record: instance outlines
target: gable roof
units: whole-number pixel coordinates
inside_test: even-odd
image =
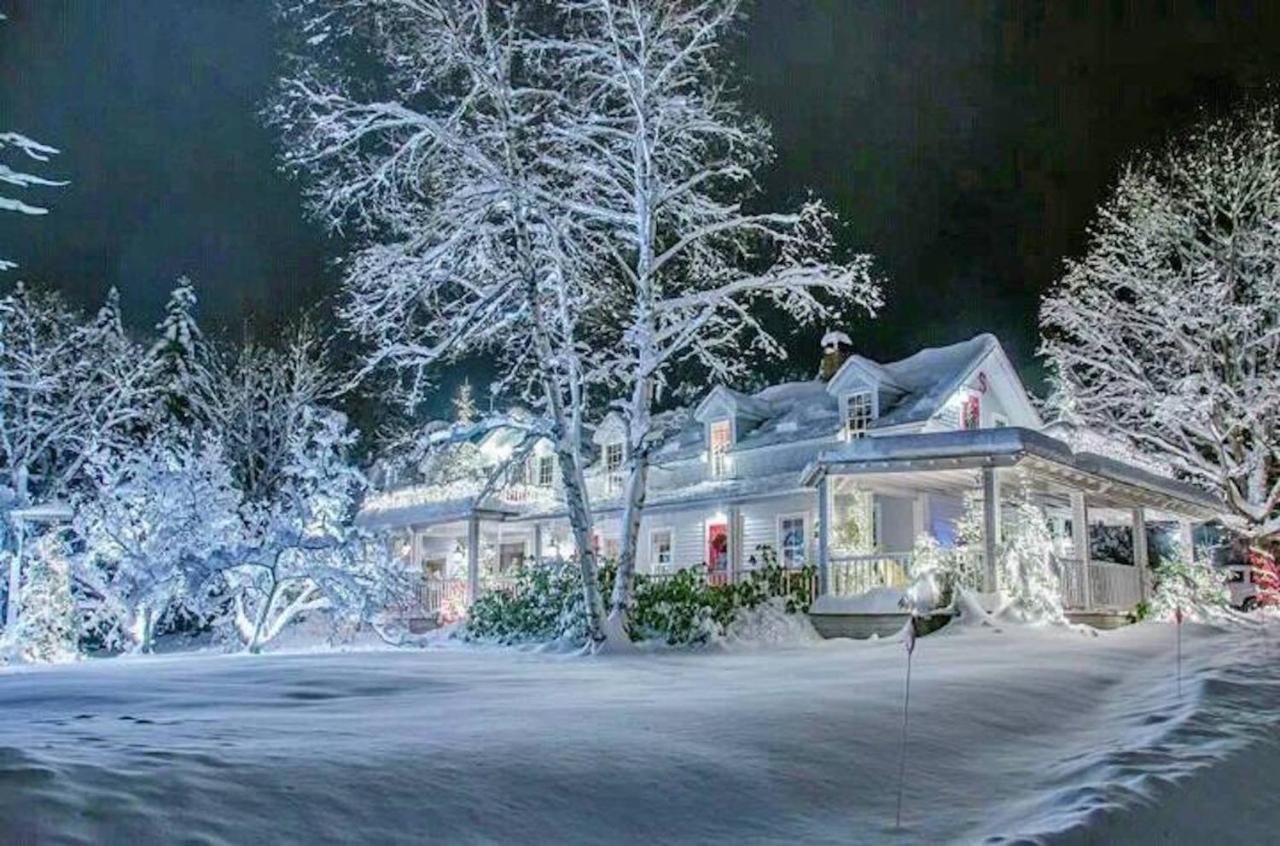
[[[874,429],[926,421],[932,418],[973,373],[988,354],[1001,348],[998,341],[992,334],[984,333],[968,340],[944,347],[926,348],[904,359],[883,366],[897,384],[905,389],[906,395],[888,409],[875,421]]]

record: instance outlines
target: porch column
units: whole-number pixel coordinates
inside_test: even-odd
[[[1073,491],[1070,495],[1072,510],[1072,527],[1073,545],[1080,568],[1082,602],[1085,610],[1091,609],[1092,605],[1089,553],[1088,511],[1085,495],[1082,491]]]
[[[1188,520],[1179,520],[1179,534],[1182,557],[1185,563],[1194,565],[1195,561],[1194,530],[1194,524]]]
[[[999,542],[1000,522],[999,482],[995,467],[982,467],[984,568],[985,572],[984,593],[994,593],[999,589],[996,562],[997,546]]]
[[[1140,599],[1145,602],[1150,597],[1150,580],[1149,561],[1145,512],[1144,508],[1138,507],[1132,510],[1133,551],[1134,565],[1139,568],[1139,577]]]
[[[831,580],[830,575],[829,545],[830,525],[830,496],[828,476],[823,475],[818,482],[818,520],[819,524],[818,543],[818,561],[819,595],[826,595],[830,593]]]
[[[467,561],[468,591],[469,601],[474,602],[480,595],[480,522],[478,515],[473,514],[469,517],[468,524]]]
[[[542,528],[541,523],[535,523],[533,527],[533,557],[535,565],[541,564],[543,556],[542,539]]]
[[[727,516],[729,535],[728,550],[729,554],[728,567],[728,579],[731,584],[735,581],[736,574],[743,569],[743,559],[742,539],[743,527],[740,509],[737,505],[728,507]]]
[[[930,533],[929,517],[930,511],[930,497],[928,493],[921,493],[913,500],[913,543],[923,535]]]

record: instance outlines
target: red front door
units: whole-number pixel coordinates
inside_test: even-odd
[[[726,523],[714,523],[707,526],[707,563],[709,580],[715,583],[717,578],[723,579],[727,573],[729,560],[728,527]]]

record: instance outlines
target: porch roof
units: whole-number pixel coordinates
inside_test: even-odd
[[[1087,452],[1074,452],[1067,444],[1036,431],[1014,427],[991,428],[864,438],[819,454],[802,472],[802,484],[815,485],[822,477],[1022,466],[1038,474],[1049,476],[1088,493],[1107,494],[1138,505],[1148,506],[1210,520],[1224,511],[1218,498],[1193,485],[1167,478],[1117,460]]]
[[[426,487],[420,487],[381,494],[370,499],[356,516],[356,524],[367,529],[380,529],[411,526],[420,527],[469,519],[473,516],[483,519],[504,519],[517,513],[515,509],[496,504],[490,498],[478,502],[477,497],[469,496],[430,500],[422,498]]]

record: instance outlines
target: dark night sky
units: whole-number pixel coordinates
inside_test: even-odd
[[[1062,256],[1081,250],[1084,226],[1127,150],[1157,142],[1203,106],[1218,107],[1280,75],[1280,3],[1198,0],[1046,0],[1042,2],[759,0],[738,51],[745,101],[773,124],[779,162],[762,180],[770,198],[791,203],[811,188],[835,204],[847,222],[846,243],[876,253],[889,280],[889,305],[878,321],[854,326],[855,344],[874,358],[894,358],[925,344],[950,342],[984,330],[996,332],[1028,375],[1034,375],[1035,315],[1039,294],[1058,272]],[[0,127],[17,129],[63,149],[52,171],[72,186],[42,194],[54,213],[38,220],[0,215],[0,252],[24,265],[9,277],[49,281],[88,305],[112,285],[120,287],[128,317],[140,328],[154,323],[172,278],[185,273],[197,279],[205,321],[237,333],[245,325],[264,335],[276,323],[332,294],[335,280],[327,262],[342,250],[302,217],[297,187],[275,171],[273,139],[257,118],[277,68],[267,0],[0,0],[11,21],[0,26]],[[807,364],[816,359],[816,332],[795,336],[796,359]]]

